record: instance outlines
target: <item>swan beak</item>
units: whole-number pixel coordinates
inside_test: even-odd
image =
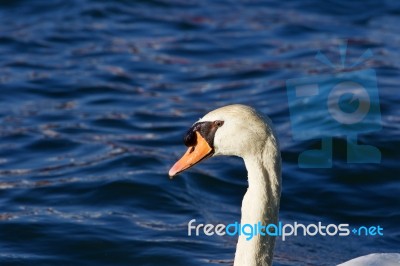
[[[207,157],[211,154],[213,150],[208,143],[201,135],[200,133],[196,131],[197,143],[193,146],[188,148],[188,149],[181,159],[178,160],[172,167],[169,171],[169,175],[171,179],[176,175],[191,167]]]

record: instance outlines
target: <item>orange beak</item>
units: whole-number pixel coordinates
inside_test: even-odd
[[[205,158],[210,155],[213,150],[207,142],[201,135],[200,133],[196,131],[197,142],[195,146],[189,147],[185,154],[175,163],[169,171],[169,174],[170,178],[171,178],[183,171],[191,167]]]

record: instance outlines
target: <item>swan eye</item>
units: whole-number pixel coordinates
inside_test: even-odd
[[[217,120],[212,122],[210,121],[203,122],[199,122],[193,125],[187,132],[184,137],[184,143],[187,147],[191,147],[196,145],[197,143],[197,137],[196,132],[200,133],[200,134],[208,143],[212,148],[213,144],[214,137],[216,130],[224,124],[224,121],[220,120]]]
[[[224,121],[219,120],[215,120],[217,121],[214,121],[214,125],[218,126],[216,127],[221,127],[224,123]]]

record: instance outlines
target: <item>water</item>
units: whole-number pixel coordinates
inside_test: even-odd
[[[194,121],[212,109],[232,103],[250,104],[273,120],[282,146],[283,166],[283,186],[280,219],[285,222],[302,222],[349,223],[353,225],[381,225],[384,229],[384,237],[291,237],[284,242],[277,240],[274,265],[331,265],[372,252],[399,252],[400,242],[399,155],[397,150],[400,142],[398,78],[400,73],[400,36],[398,28],[400,21],[400,4],[395,1],[365,1],[361,4],[338,1],[163,1],[56,1],[0,1],[0,201],[0,265],[229,265],[232,261],[237,239],[230,237],[187,237],[187,222],[192,219],[205,223],[232,222],[239,219],[241,200],[246,189],[246,172],[241,161],[235,158],[216,158],[207,161],[171,181],[167,176],[168,169],[184,150],[182,135]],[[332,169],[300,169],[296,163],[299,153],[311,146],[319,145],[317,141],[293,141],[285,85],[286,79],[331,73],[331,69],[317,61],[314,56],[320,49],[333,61],[339,61],[338,44],[348,39],[348,60],[353,63],[369,47],[375,56],[361,65],[377,71],[382,117],[382,131],[362,135],[361,141],[378,147],[382,153],[382,164],[346,164],[346,138],[334,138],[334,165]]]

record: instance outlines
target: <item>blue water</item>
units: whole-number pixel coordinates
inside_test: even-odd
[[[233,261],[236,239],[232,237],[187,237],[187,222],[192,219],[205,223],[227,223],[239,220],[241,199],[246,190],[246,169],[238,158],[212,158],[170,181],[167,175],[169,168],[184,151],[182,136],[197,119],[212,109],[232,103],[250,104],[273,120],[281,143],[283,162],[283,186],[280,215],[282,222],[323,223],[348,223],[355,226],[381,225],[385,236],[367,237],[292,237],[276,243],[274,265],[330,265],[373,252],[400,252],[399,146],[400,142],[399,78],[400,74],[400,3],[396,1],[211,1],[67,1],[48,1],[0,1],[0,265],[229,265]],[[332,73],[332,69],[315,59],[316,52],[321,51],[336,64],[340,59],[338,47],[344,40],[348,43],[347,60],[353,64],[369,47],[374,55],[358,67],[376,70],[379,90],[382,130],[361,135],[360,142],[378,147],[382,154],[381,164],[346,164],[346,136],[334,137],[333,167],[324,169],[303,169],[297,163],[299,154],[310,147],[318,146],[318,140],[299,141],[293,140],[285,85],[287,79]]]

